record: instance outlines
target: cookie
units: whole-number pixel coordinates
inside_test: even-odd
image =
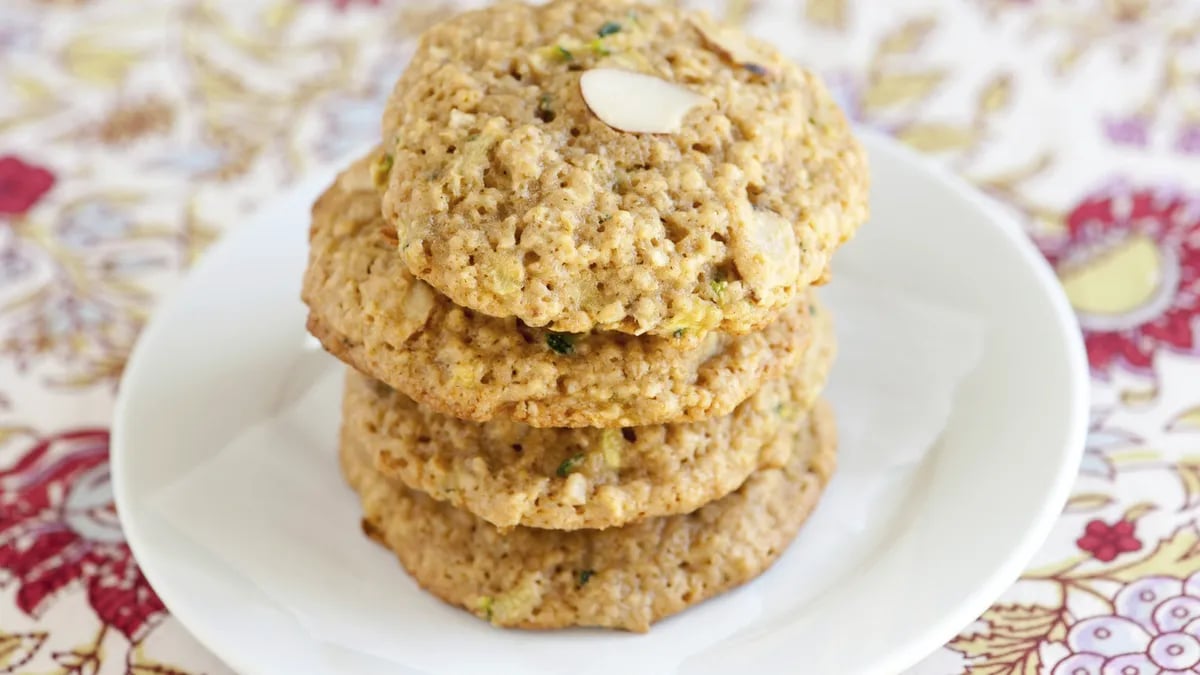
[[[791,457],[783,467],[756,472],[735,492],[692,513],[652,519],[620,528],[566,532],[519,527],[503,533],[477,517],[386,479],[374,469],[370,451],[358,445],[355,435],[343,433],[340,457],[344,474],[362,500],[364,532],[393,551],[417,582],[442,600],[473,612],[499,626],[546,629],[573,626],[601,626],[645,632],[653,622],[748,581],[767,569],[784,551],[810,513],[831,474],[835,460],[836,432],[829,407],[819,401],[794,443]]]
[[[500,319],[462,308],[409,274],[395,248],[392,230],[380,217],[378,194],[373,186],[369,157],[348,168],[315,204],[310,235],[310,257],[303,284],[303,298],[310,308],[308,328],[332,354],[437,412],[474,421],[510,419],[538,427],[616,427],[692,421],[728,414],[765,382],[793,369],[812,336],[813,315],[818,310],[806,293],[761,332],[736,337],[713,332],[698,337],[681,330],[678,337],[633,336],[615,332],[578,335],[559,334],[529,327],[514,318]]]
[[[381,473],[501,527],[524,526],[565,530],[619,526],[647,518],[689,512],[738,488],[753,471],[785,463],[798,430],[806,425],[805,415],[823,387],[834,352],[832,326],[824,320],[798,369],[766,384],[728,415],[688,424],[598,429],[539,429],[505,419],[475,424],[436,413],[381,383],[352,370],[348,371],[342,421],[356,445],[370,449]]]
[[[382,128],[388,153],[377,173],[386,180],[384,217],[397,227],[398,246],[410,271],[461,306],[560,332],[618,331],[669,337],[677,331],[747,333],[767,325],[811,283],[822,280],[831,255],[867,217],[868,174],[865,155],[844,115],[819,79],[766,45],[693,11],[608,0],[559,0],[538,7],[509,2],[458,16],[427,31],[389,101]]]

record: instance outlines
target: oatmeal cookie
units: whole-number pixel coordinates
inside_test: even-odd
[[[463,307],[559,332],[615,331],[669,337],[679,330],[741,334],[760,329],[786,310],[809,284],[823,280],[829,258],[866,218],[868,175],[865,155],[844,115],[820,80],[767,45],[696,12],[611,0],[558,0],[539,7],[508,2],[458,16],[428,30],[390,98],[382,127],[387,152],[377,174],[386,182],[383,216],[397,228],[398,246],[410,271]]]

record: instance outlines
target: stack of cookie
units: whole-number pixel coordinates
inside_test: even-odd
[[[866,161],[844,117],[817,79],[765,46],[698,14],[613,0],[560,0],[538,7],[510,3],[456,17],[428,31],[388,104],[380,147],[345,170],[314,206],[304,290],[311,333],[348,365],[340,453],[343,471],[363,502],[363,530],[396,553],[404,567],[427,590],[498,625],[541,628],[588,625],[643,631],[654,621],[751,579],[781,555],[812,509],[834,466],[835,430],[830,411],[818,399],[835,352],[831,324],[809,287],[826,281],[829,258],[866,218]]]

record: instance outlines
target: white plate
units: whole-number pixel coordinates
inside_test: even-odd
[[[539,672],[580,672],[600,653],[609,672],[801,672],[813,674],[897,673],[939,646],[981,613],[1026,566],[1064,504],[1081,455],[1087,415],[1086,365],[1075,321],[1051,271],[1015,225],[972,189],[883,137],[863,133],[873,163],[872,220],[838,258],[870,271],[874,283],[978,314],[986,331],[981,361],[957,391],[946,430],[913,479],[904,482],[893,512],[868,514],[873,523],[844,547],[829,551],[804,548],[808,531],[837,522],[836,506],[821,508],[778,566],[743,592],[766,598],[750,625],[719,626],[723,598],[671,620],[644,636],[595,631],[533,634],[497,630],[423,596],[397,567],[394,593],[453,632],[441,642],[415,638],[408,669],[316,640],[229,563],[169,524],[154,511],[153,493],[188,473],[294,395],[295,380],[317,377],[296,366],[315,363],[305,355],[298,284],[306,257],[307,206],[332,175],[317,176],[218,243],[144,333],[125,373],[115,418],[112,466],[115,497],[130,545],[150,582],[174,615],[205,645],[241,673],[406,672],[448,672],[436,649],[486,650],[489,675],[527,670],[530,654],[552,657],[559,667]],[[330,487],[310,496],[342,507],[355,501],[347,489]],[[398,644],[429,626],[386,626]],[[263,551],[286,566],[304,551]],[[312,586],[299,583],[275,591],[303,596]],[[387,555],[359,537],[363,557]],[[262,481],[264,500],[270,500],[272,483]],[[829,495],[848,489],[835,478]],[[689,635],[686,648],[671,635]]]

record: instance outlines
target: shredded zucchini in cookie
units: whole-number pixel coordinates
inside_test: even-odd
[[[685,306],[678,309],[669,323],[674,337],[682,337],[687,331],[694,331],[698,333],[704,333],[715,328],[721,321],[721,310],[709,301],[692,298],[691,302],[681,303]]]
[[[800,411],[796,405],[792,403],[784,402],[776,405],[775,412],[781,417],[786,420],[793,420],[797,418],[800,413]]]
[[[451,371],[451,376],[454,382],[460,386],[467,385],[473,386],[478,383],[480,375],[479,370],[475,364],[471,363],[457,363],[452,366]]]
[[[574,337],[568,334],[551,332],[547,334],[546,339],[547,346],[556,353],[564,355],[571,355],[574,351]]]
[[[510,257],[497,255],[489,264],[485,278],[493,291],[500,295],[509,295],[519,292],[524,285],[525,269],[519,262]]]
[[[598,37],[603,38],[621,31],[622,27],[620,23],[613,21],[608,21],[603,24],[597,32]]]
[[[492,596],[480,596],[476,603],[476,614],[490,621],[493,619],[493,614],[494,600]]]
[[[561,44],[554,44],[538,48],[535,53],[543,59],[549,62],[565,64],[575,61],[575,55],[568,47]]]
[[[579,56],[585,56],[589,54],[598,57],[607,57],[617,52],[609,38],[620,37],[629,32],[625,30],[625,25],[617,21],[607,21],[598,28],[593,39],[580,39],[572,37],[563,37],[551,45],[547,45],[537,49],[536,53],[547,61],[568,64],[575,62]],[[636,26],[636,17],[630,16],[630,26]],[[621,42],[627,47],[628,39]]]
[[[556,118],[556,114],[553,109],[551,94],[545,93],[540,96],[537,111],[537,117],[542,121],[547,123],[551,122]]]
[[[563,461],[556,470],[556,475],[561,478],[565,478],[572,473],[580,469],[586,456],[582,453],[577,453]]]
[[[710,282],[710,288],[716,301],[722,302],[728,287],[728,282],[723,279],[718,279]]]
[[[371,167],[372,180],[376,188],[383,188],[387,183],[392,168],[394,164],[394,159],[392,155],[385,153],[376,158]]]
[[[622,455],[622,446],[624,442],[621,431],[610,428],[602,431],[600,446],[602,456],[607,467],[615,470],[620,468]]]
[[[595,570],[589,569],[585,569],[577,571],[577,586],[582,587],[587,584],[590,579],[596,574]]]
[[[541,602],[541,590],[533,575],[527,575],[517,587],[491,598],[490,611],[488,618],[499,625],[510,625],[524,618],[528,617]]]

